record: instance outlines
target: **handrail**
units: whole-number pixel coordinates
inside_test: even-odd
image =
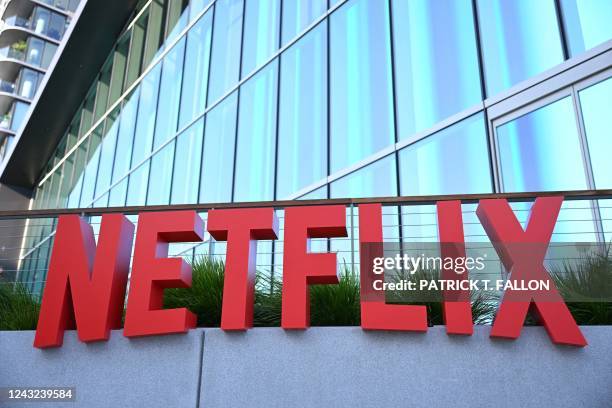
[[[537,197],[564,196],[566,200],[612,199],[612,188],[603,190],[586,190],[500,193],[466,194],[415,196],[324,199],[310,200],[293,200],[221,203],[137,206],[59,209],[47,209],[0,211],[0,219],[21,218],[41,218],[56,217],[60,215],[74,214],[94,216],[109,213],[115,213],[134,214],[142,212],[192,210],[203,211],[218,209],[266,207],[277,208],[320,205],[355,205],[371,203],[380,203],[384,205],[430,205],[440,201],[458,200],[464,203],[475,203],[483,199],[506,199],[513,202],[531,200]]]

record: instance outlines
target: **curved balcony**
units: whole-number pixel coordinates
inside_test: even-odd
[[[48,30],[38,30],[35,28],[31,28],[28,21],[24,22],[23,18],[19,18],[15,17],[5,21],[5,25],[0,33],[0,47],[3,47],[19,41],[25,41],[28,37],[33,36],[40,38],[42,40],[58,45],[61,39],[62,33],[56,30],[46,29]],[[19,25],[13,25],[15,24],[21,24]]]
[[[30,16],[34,7],[38,5],[46,8],[57,13],[69,16],[75,11],[68,8],[75,8],[78,2],[65,0],[10,0],[4,11],[0,17],[0,19],[5,20],[10,16],[16,15],[21,16]]]

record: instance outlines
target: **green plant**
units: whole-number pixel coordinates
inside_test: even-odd
[[[27,43],[25,40],[21,40],[16,42],[11,45],[11,49],[18,52],[25,52],[25,51],[27,48]]]
[[[179,289],[166,289],[164,295],[164,308],[186,307],[198,316],[198,327],[220,327],[224,274],[224,265],[222,261],[199,257],[192,265],[193,276],[191,288]],[[339,275],[339,283],[335,285],[310,285],[311,326],[360,326],[360,285],[359,276],[349,268],[344,268]],[[254,327],[277,327],[281,326],[282,302],[282,283],[280,279],[269,274],[258,273],[256,279],[256,287],[254,303]],[[443,324],[441,297],[440,291],[431,293],[432,298],[425,301],[413,302],[403,297],[405,293],[387,292],[387,301],[391,303],[412,304],[421,304],[427,306],[430,325]],[[477,324],[487,324],[491,322],[497,306],[496,300],[493,296],[482,293],[472,295],[473,320]],[[435,272],[424,272],[420,274],[412,275],[411,279],[431,278]]]
[[[222,261],[206,257],[202,257],[194,261],[192,265],[192,286],[189,288],[172,288],[164,290],[164,308],[176,308],[185,307],[197,315],[197,324],[201,327],[220,327],[223,288],[224,278],[224,264]]]
[[[37,325],[40,306],[37,300],[33,298],[26,288],[19,284],[16,285],[3,283],[0,286],[0,330],[35,330]]]
[[[560,294],[566,301],[567,306],[577,323],[583,325],[612,325],[612,260],[609,253],[611,248],[607,246],[602,251],[583,255],[576,261],[564,261],[561,267],[556,268],[551,271],[551,276]]]
[[[359,277],[348,268],[344,268],[339,275],[339,283],[335,285],[310,285],[310,308],[311,314],[310,325],[315,326],[360,326],[360,294]],[[279,279],[262,274],[258,278],[260,285],[269,289],[257,292],[255,297],[254,322],[256,326],[265,327],[279,327],[281,323],[282,297],[282,284]]]

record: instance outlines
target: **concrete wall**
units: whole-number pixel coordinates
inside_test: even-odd
[[[452,407],[610,407],[612,403],[612,326],[598,327],[582,327],[590,346],[582,349],[553,345],[542,327],[525,327],[520,339],[513,341],[489,339],[489,327],[477,327],[473,337],[447,337],[443,327],[432,327],[427,334],[375,332],[364,332],[359,328],[313,328],[303,332],[286,332],[281,329],[254,329],[244,333],[225,333],[218,329],[195,330],[186,335],[167,336],[128,340],[116,331],[108,343],[86,345],[78,342],[73,332],[68,333],[63,348],[43,351],[32,348],[33,332],[0,332],[0,386],[76,386],[77,402],[63,405],[69,407],[292,407],[385,407]]]

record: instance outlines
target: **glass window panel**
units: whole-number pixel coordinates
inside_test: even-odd
[[[168,44],[172,42],[186,25],[188,18],[188,11],[184,12],[185,9],[189,2],[184,0],[166,0],[167,5],[166,10],[167,14],[166,19],[167,23],[166,34],[166,39],[165,43]]]
[[[271,54],[278,48],[280,0],[246,0],[245,15],[243,41],[242,70],[242,77],[246,76],[268,59]]]
[[[61,179],[61,174],[60,172],[61,168],[58,170],[56,170],[47,182],[49,185],[49,193],[46,198],[47,200],[45,208],[53,209],[57,207],[58,193],[58,189]]]
[[[49,43],[45,43],[44,45],[41,63],[41,67],[44,69],[48,69],[53,58],[57,50],[57,45]]]
[[[325,177],[327,172],[327,68],[326,27],[324,22],[284,53],[281,58],[281,77],[279,127],[277,198],[281,199]]]
[[[123,180],[111,188],[109,195],[108,203],[108,207],[117,207],[124,206],[126,201],[127,192],[128,184],[128,179],[124,178]]]
[[[402,196],[485,193],[492,192],[487,139],[484,118],[483,114],[477,114],[401,150],[399,154],[401,191]]]
[[[66,206],[68,195],[72,186],[71,185],[72,174],[74,167],[75,154],[72,154],[65,160],[61,167],[61,172],[60,170],[61,177],[59,191],[58,207],[62,208]]]
[[[129,87],[137,79],[141,72],[141,67],[145,42],[145,35],[147,27],[148,13],[145,13],[137,20],[132,29],[131,40],[128,63],[126,75],[126,87]]]
[[[396,160],[394,155],[390,155],[359,170],[331,183],[330,188],[330,192],[331,198],[349,198],[397,196]]]
[[[229,90],[229,88],[238,82],[242,28],[243,0],[217,0],[215,7],[214,26],[212,50],[212,56],[208,102],[209,104],[215,101]]]
[[[121,38],[115,50],[113,59],[112,77],[109,95],[109,106],[118,100],[123,91],[123,87],[130,41],[130,32],[129,32]]]
[[[332,173],[351,165],[359,161],[394,142],[393,116],[388,9],[388,4],[363,0],[352,0],[343,6],[331,16],[330,27],[330,44],[331,126],[331,169]]]
[[[562,13],[569,49],[571,56],[575,56],[608,40],[612,39],[612,26],[610,23],[612,20],[612,3],[608,0],[561,0]]]
[[[110,85],[112,73],[112,58],[109,58],[106,63],[102,71],[98,80],[97,90],[96,95],[95,110],[94,115],[94,122],[100,119],[105,112],[107,108]]]
[[[398,117],[398,135],[400,140],[428,128],[448,117],[480,102],[482,98],[472,6],[470,0],[453,0],[431,1],[424,0],[408,1],[394,0],[392,4],[393,12],[393,23],[396,93]]]
[[[198,199],[198,193],[203,134],[203,119],[201,119],[187,130],[177,137],[172,183],[171,204],[185,204],[196,203]]]
[[[319,17],[323,15],[327,8],[327,0],[312,0],[310,1],[284,1],[282,5],[282,42],[284,44],[291,40],[299,33]]]
[[[244,85],[240,92],[240,103],[239,112],[234,193],[234,201],[264,201],[273,199],[275,145],[277,105],[277,76],[278,64],[276,60],[260,72]]]
[[[126,202],[126,206],[142,206],[146,203],[148,183],[148,179],[151,160],[147,160],[144,164],[139,167],[132,172],[129,177],[128,188],[128,194]]]
[[[190,12],[190,20],[194,20],[208,5],[212,1],[210,0],[192,0],[189,2]]]
[[[237,99],[237,93],[233,93],[206,115],[206,122],[202,163],[201,183],[199,197],[199,203],[231,202],[232,198],[232,182],[234,163],[234,155],[236,131]]]
[[[40,66],[42,64],[42,60],[44,51],[45,43],[43,40],[31,36],[28,40],[28,45],[26,55],[26,62],[36,66]]]
[[[522,81],[538,74],[563,61],[563,53],[556,15],[554,0],[478,0],[478,8],[487,92],[488,96],[492,96]]]
[[[212,10],[209,10],[190,30],[187,39],[187,44],[185,60],[185,67],[180,108],[179,129],[181,129],[205,109],[209,69],[211,37],[212,33]]]
[[[596,188],[601,189],[612,189],[612,163],[610,156],[612,149],[612,77],[597,84],[591,86],[579,92],[580,102],[591,161]]]
[[[76,182],[70,193],[68,201],[68,208],[75,208],[79,207],[79,203],[85,171],[85,166],[87,162],[88,139],[79,145],[74,153],[76,157],[75,162],[74,178]]]
[[[136,121],[136,114],[138,106],[139,92],[139,88],[138,88],[125,100],[120,116],[120,122],[117,139],[117,143],[112,174],[112,184],[117,182],[127,174],[130,168],[134,135],[134,128]],[[127,179],[123,182],[113,188],[110,195],[111,205],[123,205],[122,200],[124,203],[127,187]]]
[[[95,102],[96,84],[94,83],[90,89],[88,93],[87,97],[84,102],[81,115],[81,123],[79,131],[79,138],[83,136],[87,131],[89,131],[93,123],[93,113]]]
[[[149,11],[146,36],[145,45],[145,49],[143,59],[143,70],[146,69],[153,60],[161,44],[162,39],[164,19],[163,0],[153,0],[149,6]]]
[[[117,142],[117,134],[119,125],[119,121],[117,120],[118,110],[116,110],[111,113],[106,121],[105,134],[103,138],[101,151],[100,154],[100,161],[94,197],[97,198],[109,189],[112,175],[113,163]],[[99,201],[99,206],[106,206],[107,204]]]
[[[27,99],[32,99],[34,96],[37,89],[38,84],[39,74],[32,70],[25,68],[21,69],[20,77],[18,87],[19,87],[18,92],[19,95]]]
[[[175,139],[167,145],[153,156],[151,160],[151,167],[147,195],[147,205],[164,205],[169,203],[170,197],[171,182],[175,147]]]
[[[89,137],[88,156],[83,178],[83,186],[80,201],[80,207],[83,208],[90,206],[94,197],[94,192],[100,155],[100,143],[102,139],[103,125],[105,124],[101,123],[98,127]]]
[[[29,109],[30,105],[22,102],[14,102],[14,109],[12,118],[11,123],[11,131],[17,132],[20,130],[21,126],[24,122],[24,119]]]
[[[56,13],[51,13],[51,16],[46,34],[50,37],[56,40],[61,40],[66,26],[66,17]]]
[[[158,98],[159,84],[161,68],[161,64],[157,64],[147,75],[141,83],[137,118],[132,157],[132,166],[136,166],[150,154],[152,148]]]
[[[130,167],[130,162],[132,155],[132,151],[137,109],[138,109],[139,93],[140,88],[137,87],[126,99],[123,104],[119,119],[120,122],[117,140],[117,147],[115,155],[112,176],[112,181],[115,182],[125,175],[126,175]]]
[[[177,130],[178,116],[181,86],[185,45],[185,39],[183,38],[165,57],[163,62],[158,109],[161,114],[157,116],[154,141],[154,150],[170,138],[174,136]]]
[[[580,145],[571,97],[564,98],[516,119],[497,128],[497,139],[503,186],[504,192],[537,191],[557,191],[583,189],[587,187]]]

